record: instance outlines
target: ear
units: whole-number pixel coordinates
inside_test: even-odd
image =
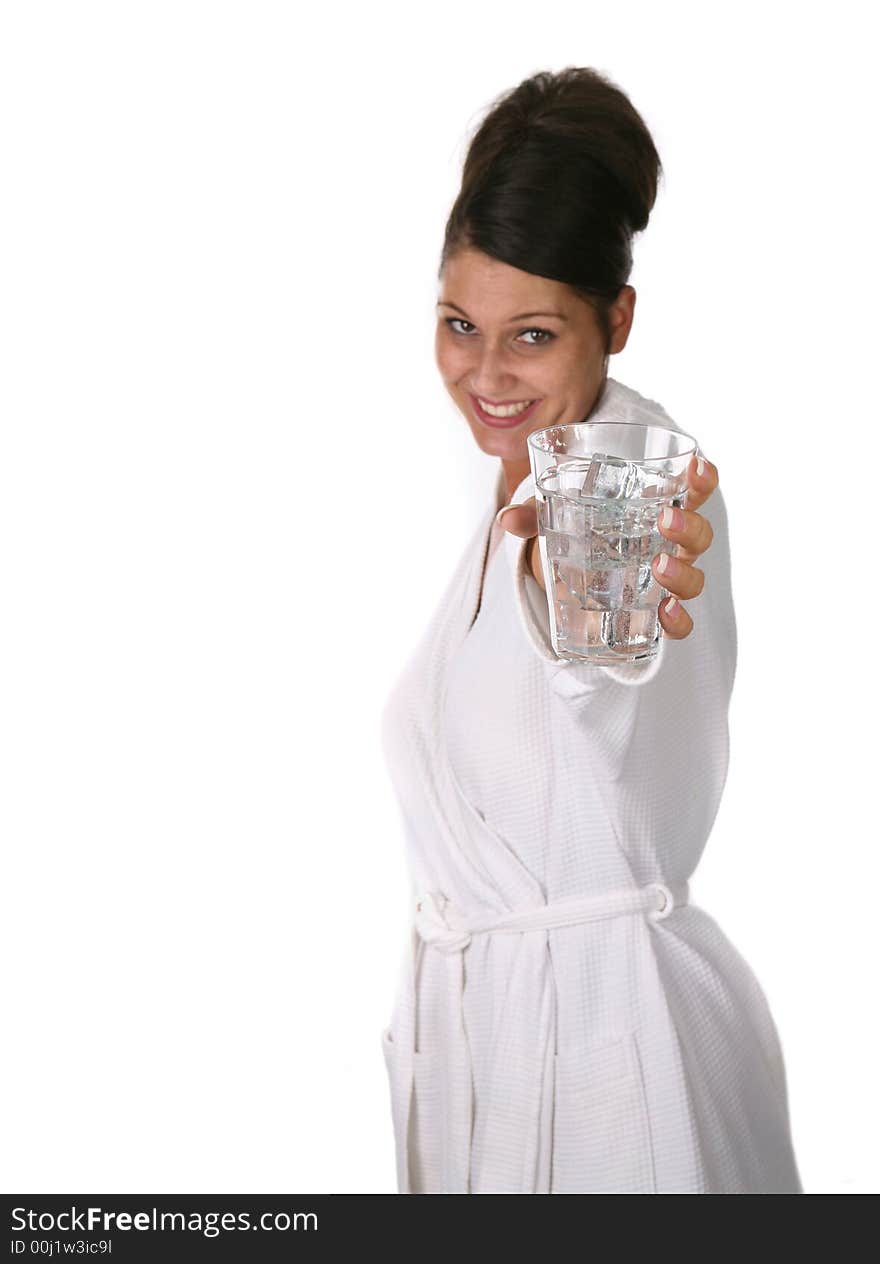
[[[626,345],[633,324],[636,296],[636,291],[634,287],[627,284],[622,287],[610,311],[611,330],[612,334],[610,348],[610,353],[615,354],[623,350]]]

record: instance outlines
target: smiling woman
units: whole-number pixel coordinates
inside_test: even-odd
[[[631,238],[648,224],[661,165],[645,123],[620,89],[592,69],[536,73],[497,101],[471,141],[460,190],[447,224],[439,277],[435,358],[445,387],[482,451],[498,463],[495,493],[420,643],[388,698],[382,722],[384,750],[401,809],[412,885],[413,924],[396,1004],[381,1041],[389,1078],[399,1189],[403,1192],[802,1192],[790,1136],[784,1062],[775,1024],[756,976],[710,915],[690,902],[689,883],[718,811],[728,766],[728,713],[737,657],[726,516],[715,466],[701,458],[689,467],[687,507],[657,526],[671,546],[655,573],[673,597],[661,603],[661,651],[648,661],[606,666],[560,660],[553,651],[536,553],[534,494],[526,443],[531,430],[587,419],[674,424],[660,405],[607,375],[609,357],[625,347],[634,318]],[[706,592],[693,621],[681,601],[700,598]]]

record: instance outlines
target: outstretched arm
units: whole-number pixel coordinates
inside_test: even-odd
[[[671,509],[672,522],[659,521],[659,530],[671,546],[654,560],[653,569],[657,581],[672,594],[660,603],[659,616],[663,632],[658,653],[654,658],[640,663],[612,665],[570,664],[557,658],[550,642],[544,578],[540,561],[536,506],[531,477],[525,479],[515,491],[510,503],[499,511],[499,521],[507,533],[504,541],[511,564],[521,616],[533,647],[551,663],[575,668],[588,688],[598,688],[603,680],[612,679],[624,684],[643,684],[654,678],[662,663],[665,639],[682,640],[693,631],[694,621],[681,602],[699,597],[705,583],[705,573],[696,563],[712,544],[714,533],[709,517],[698,512],[718,486],[718,469],[704,458],[695,457],[688,469],[687,509]],[[536,599],[535,586],[541,590],[541,597]]]

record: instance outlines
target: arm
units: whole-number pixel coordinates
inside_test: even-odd
[[[647,789],[644,760],[659,768],[666,751],[676,749],[679,763],[693,761],[695,770],[707,764],[726,770],[727,709],[735,675],[737,643],[731,584],[726,506],[717,484],[698,509],[712,529],[712,543],[698,558],[705,582],[698,596],[688,599],[686,612],[679,614],[687,629],[685,635],[669,636],[663,631],[657,656],[643,663],[603,666],[559,660],[552,649],[545,593],[527,569],[528,547],[532,541],[507,532],[504,542],[524,640],[554,694],[564,700],[564,712],[583,731],[588,731],[612,781],[632,775],[632,756],[643,765],[639,787]],[[511,504],[527,500],[532,489],[527,479],[518,487]],[[698,811],[708,800],[699,793],[689,805]]]

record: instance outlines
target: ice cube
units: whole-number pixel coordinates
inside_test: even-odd
[[[585,476],[579,493],[587,497],[613,499],[623,499],[638,495],[641,485],[641,479],[638,466],[629,460],[595,452],[591,456],[589,468]]]
[[[590,465],[584,478],[580,491],[582,495],[589,497],[596,496],[597,494],[596,486],[602,466],[603,461],[609,459],[599,454],[594,454],[591,458]]]
[[[589,467],[582,483],[580,494],[586,497],[614,499],[654,498],[666,493],[669,476],[663,466],[642,464],[606,454],[596,453],[591,455]]]

